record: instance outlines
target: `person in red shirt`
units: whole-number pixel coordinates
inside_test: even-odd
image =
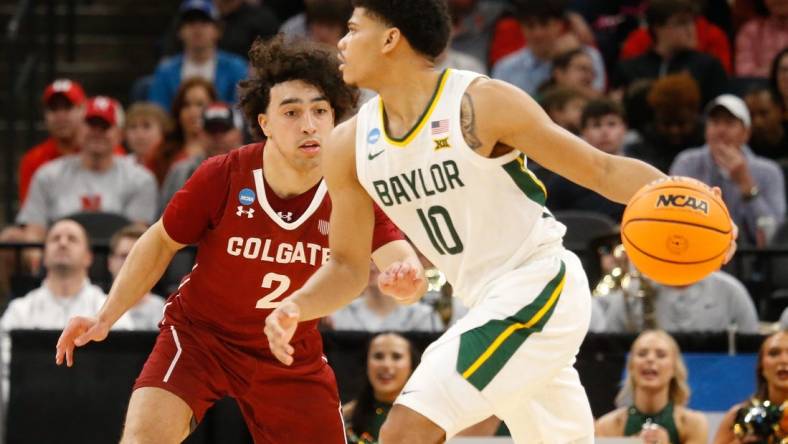
[[[158,339],[135,385],[129,405],[122,442],[182,442],[215,401],[227,395],[236,398],[256,443],[345,443],[335,376],[324,358],[316,320],[300,324],[292,344],[300,355],[292,367],[281,364],[271,353],[263,329],[266,316],[329,259],[328,238],[335,235],[329,224],[331,204],[320,170],[321,148],[336,122],[352,110],[358,92],[343,83],[336,54],[307,42],[285,44],[282,36],[265,42],[258,40],[251,49],[252,78],[240,83],[241,106],[249,122],[257,122],[266,142],[252,144],[206,160],[168,204],[163,215],[136,243],[115,281],[107,301],[95,318],[73,317],[57,342],[56,363],[72,366],[75,347],[105,339],[110,326],[154,286],[177,250],[188,244],[198,244],[196,264],[166,304]],[[396,227],[377,209],[375,236],[370,247],[373,259],[383,272],[378,282],[384,292],[404,301],[419,297],[427,288],[418,257]]]
[[[34,174],[41,166],[64,155],[79,152],[85,130],[83,123],[85,108],[86,95],[80,84],[72,80],[66,79],[58,79],[47,86],[43,93],[44,115],[44,120],[49,136],[46,140],[27,151],[20,161],[18,173],[18,193],[20,206],[24,203]],[[126,155],[125,150],[119,145],[113,149],[116,155]]]
[[[44,120],[49,136],[46,140],[27,151],[20,161],[18,174],[19,188],[19,201],[21,205],[25,200],[33,175],[40,166],[63,155],[77,152],[81,143],[81,138],[83,131],[84,104],[86,99],[85,93],[80,84],[68,79],[58,79],[47,86],[43,93],[44,115]]]
[[[723,30],[703,16],[695,16],[694,19],[695,35],[696,35],[694,44],[696,50],[710,55],[716,58],[723,66],[728,74],[733,74],[733,69],[731,55],[731,47],[729,39]],[[622,45],[620,56],[621,60],[630,59],[642,55],[654,47],[654,39],[647,27],[640,27],[629,34]]]

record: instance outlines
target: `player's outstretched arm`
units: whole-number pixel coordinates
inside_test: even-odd
[[[425,293],[427,289],[427,283],[422,265],[415,251],[409,242],[405,240],[395,240],[380,247],[372,253],[372,258],[378,268],[381,272],[378,276],[378,286],[381,292],[394,298],[399,303],[405,305],[417,302]]]
[[[358,181],[355,168],[355,118],[335,127],[326,146],[326,151],[322,158],[322,167],[324,176],[332,202],[332,210],[330,220],[329,243],[331,253],[330,260],[311,277],[304,286],[295,292],[288,299],[299,305],[302,321],[318,318],[329,314],[347,304],[360,294],[367,285],[374,224],[373,202]]]
[[[153,286],[160,279],[176,252],[185,246],[174,241],[166,232],[160,219],[147,230],[134,245],[113,284],[107,299],[95,318],[83,317],[75,317],[69,320],[56,345],[56,362],[59,366],[65,361],[69,367],[73,364],[73,355],[75,347],[83,346],[91,341],[101,341],[105,339],[111,327],[127,310],[135,305]]]
[[[521,151],[541,165],[578,184],[592,190],[616,202],[625,203],[643,186],[666,175],[655,168],[639,160],[608,154],[596,149],[583,140],[553,122],[540,106],[529,96],[518,88],[499,80],[478,80],[468,88],[462,102],[462,127],[467,140],[470,134],[477,142],[478,149],[490,151],[496,143],[501,143]]]
[[[272,353],[282,362],[288,365],[292,363],[293,348],[289,344],[298,322],[314,319],[327,315],[350,302],[361,293],[367,284],[374,222],[373,202],[357,180],[355,168],[355,117],[335,128],[324,147],[322,166],[332,203],[329,238],[331,257],[303,286],[280,304],[266,319],[265,331]]]

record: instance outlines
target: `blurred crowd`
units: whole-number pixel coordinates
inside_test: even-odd
[[[448,0],[453,22],[452,43],[435,62],[436,67],[477,71],[518,86],[537,100],[555,122],[604,152],[641,159],[670,174],[694,177],[719,188],[738,228],[740,245],[759,249],[788,245],[785,174],[788,169],[788,0]],[[129,103],[91,93],[78,79],[56,79],[42,91],[40,102],[48,137],[25,152],[17,168],[19,210],[13,224],[0,229],[0,242],[25,244],[24,248],[0,249],[0,293],[6,306],[0,325],[5,332],[17,328],[62,328],[70,316],[95,312],[136,239],[160,216],[168,201],[206,158],[219,155],[255,140],[254,122],[244,122],[237,107],[236,85],[248,74],[247,51],[254,40],[282,33],[292,39],[306,38],[334,47],[344,34],[352,8],[350,0],[304,0],[302,8],[277,2],[234,0],[184,0],[170,28],[162,30],[162,58],[149,74],[129,85]],[[634,343],[628,364],[629,376],[622,393],[622,407],[599,420],[600,435],[620,435],[636,429],[646,442],[705,442],[706,420],[684,407],[687,399],[686,374],[678,348],[667,332],[718,331],[763,332],[754,298],[734,273],[720,271],[689,287],[664,287],[638,274],[615,243],[600,246],[588,237],[594,267],[605,277],[595,293],[591,331],[643,333]],[[354,442],[372,442],[396,394],[419,359],[417,350],[395,331],[442,331],[464,313],[444,279],[425,259],[431,289],[421,303],[403,307],[379,292],[373,267],[368,288],[356,301],[321,322],[324,329],[390,332],[372,338],[367,359],[369,382],[346,412]],[[530,162],[529,167],[547,185],[549,207],[560,221],[562,214],[607,224],[598,237],[610,240],[625,208]],[[783,331],[766,339],[759,366],[759,400],[781,404],[788,393],[788,337]],[[122,329],[156,329],[164,299],[151,293],[115,326]],[[168,294],[192,265],[189,254],[177,258],[157,292]],[[505,433],[505,427],[493,417],[470,433]],[[720,432],[729,443],[737,413],[732,412]],[[778,323],[788,329],[788,310]],[[97,254],[96,244],[110,248]]]

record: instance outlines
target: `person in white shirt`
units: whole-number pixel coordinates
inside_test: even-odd
[[[106,296],[100,288],[89,281],[88,272],[93,260],[87,234],[81,225],[71,219],[62,219],[54,224],[47,234],[45,240],[43,260],[47,273],[42,285],[22,297],[12,300],[0,320],[0,327],[2,331],[3,385],[3,393],[6,400],[8,392],[8,374],[11,352],[9,332],[16,329],[50,329],[55,330],[64,328],[71,317],[81,315],[86,316],[96,312],[103,304]],[[114,329],[127,330],[133,328],[130,317],[124,316],[114,325]]]
[[[365,291],[349,305],[340,309],[329,316],[327,324],[335,330],[345,330],[374,332],[389,331],[414,331],[441,332],[445,329],[445,325],[436,311],[430,305],[420,302],[409,305],[400,305],[392,298],[382,293],[378,287],[377,281],[379,273],[375,266],[370,266],[369,282]]]
[[[81,212],[102,212],[122,215],[131,221],[152,224],[156,219],[157,188],[155,179],[149,171],[132,160],[114,153],[122,151],[120,146],[124,121],[122,106],[114,99],[103,95],[88,99],[85,112],[86,131],[80,152],[51,161],[37,171],[33,177],[28,195],[16,218],[16,223],[24,226],[29,241],[38,242],[43,241],[46,230],[54,221]]]
[[[146,229],[145,225],[133,224],[123,228],[114,234],[110,240],[110,254],[108,258],[108,268],[114,280],[117,276],[122,266],[137,240],[142,236]],[[131,318],[134,330],[158,330],[158,325],[162,317],[165,303],[164,299],[160,296],[152,293],[148,293],[133,307],[127,313]]]
[[[740,333],[757,334],[759,330],[759,321],[755,305],[745,286],[733,276],[722,271],[716,271],[699,282],[683,287],[672,287],[652,283],[654,290],[653,308],[655,325],[647,325],[644,313],[644,298],[634,296],[637,292],[640,284],[638,279],[632,279],[627,296],[619,289],[601,298],[595,298],[592,306],[593,318],[604,318],[604,323],[594,322],[590,331],[615,333],[619,332],[636,332],[655,327],[674,333],[726,331],[733,328]]]

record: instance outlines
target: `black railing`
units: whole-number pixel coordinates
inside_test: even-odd
[[[7,420],[8,442],[100,443],[117,442],[133,384],[155,342],[156,332],[112,332],[106,341],[91,344],[76,351],[74,367],[57,367],[54,363],[55,346],[61,331],[18,331],[11,331],[10,389]],[[595,416],[599,416],[614,408],[614,398],[619,388],[628,350],[635,336],[628,335],[588,334],[580,349],[575,366],[585,387]],[[346,403],[357,395],[365,379],[364,352],[370,333],[330,331],[323,333],[324,352],[336,376],[341,399]],[[185,442],[189,444],[252,444],[235,402],[226,398],[209,411],[194,433]],[[755,335],[738,335],[734,337],[737,356],[729,360],[724,357],[732,347],[730,336],[724,333],[714,334],[695,333],[674,335],[683,353],[705,353],[725,364],[756,353],[763,337]],[[705,381],[703,386],[693,386],[693,399],[710,393],[716,397],[735,398],[713,410],[723,411],[748,397],[755,371],[754,357],[751,366],[725,367],[723,374]],[[421,351],[439,335],[408,332],[407,336]],[[691,373],[704,367],[695,361],[688,361]],[[42,428],[42,418],[47,424]]]

